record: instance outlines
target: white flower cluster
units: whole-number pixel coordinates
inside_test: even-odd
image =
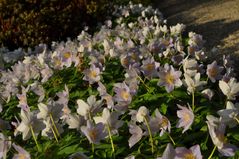
[[[167,94],[182,86],[192,98],[192,104],[187,107],[178,105],[177,115],[179,119],[176,128],[183,128],[182,133],[189,131],[194,122],[195,114],[195,94],[198,93],[212,101],[214,93],[208,84],[215,84],[226,97],[229,103],[227,108],[218,112],[221,118],[208,116],[208,129],[214,144],[223,156],[234,156],[237,147],[228,143],[224,140],[220,139],[220,135],[224,135],[226,127],[229,121],[238,121],[238,108],[233,103],[237,98],[239,91],[239,84],[232,75],[232,67],[227,65],[220,66],[215,62],[206,66],[203,61],[207,58],[203,46],[204,41],[200,35],[190,32],[188,36],[188,41],[185,45],[182,35],[186,25],[180,24],[169,27],[162,21],[161,13],[153,8],[130,4],[128,6],[120,7],[112,14],[118,17],[115,21],[107,21],[98,32],[92,36],[83,30],[77,39],[58,43],[53,41],[51,49],[42,44],[36,47],[34,51],[25,52],[21,49],[11,52],[1,48],[2,61],[9,62],[17,61],[9,70],[0,69],[0,109],[0,113],[6,109],[5,105],[10,101],[12,97],[17,97],[19,103],[15,106],[19,108],[21,122],[12,123],[15,127],[14,135],[22,134],[23,140],[27,140],[32,136],[38,146],[36,136],[40,133],[44,136],[58,140],[64,130],[63,126],[67,125],[69,129],[75,129],[83,135],[93,144],[99,144],[101,140],[109,137],[114,152],[114,146],[112,135],[119,135],[118,129],[125,123],[119,117],[128,112],[128,108],[137,94],[141,82],[149,92],[150,91],[142,77],[147,80],[158,80],[157,86],[165,88]],[[76,100],[77,105],[75,113],[69,108],[69,97],[71,93],[65,82],[65,90],[56,94],[57,100],[47,97],[43,85],[50,80],[55,71],[68,69],[73,67],[83,75],[82,80],[88,84],[97,86],[98,95],[91,95],[85,101],[81,99]],[[153,154],[154,150],[153,135],[157,134],[170,136],[171,125],[168,118],[155,109],[155,115],[151,114],[147,106],[142,106],[137,110],[130,110],[131,120],[128,124],[130,134],[132,135],[129,139],[129,148],[141,140],[142,136],[149,136]],[[109,94],[102,76],[106,69],[106,63],[113,59],[118,60],[125,73],[123,81],[114,83],[112,91],[114,95]],[[179,157],[202,158],[198,144],[188,149],[180,147],[173,150],[169,145],[163,156],[169,155],[168,151],[172,151],[173,156]],[[28,103],[28,92],[32,92],[38,97],[37,110],[32,110]],[[25,158],[30,158],[29,153],[13,143],[13,147]],[[11,144],[10,142],[0,142],[5,148],[0,150],[4,159]],[[6,125],[6,129],[10,129],[3,119],[0,124]],[[137,17],[129,22],[127,17]],[[23,56],[25,56],[23,61],[17,60]],[[7,140],[6,136],[0,136]],[[225,57],[224,61],[229,61]],[[97,100],[99,95],[101,99]]]

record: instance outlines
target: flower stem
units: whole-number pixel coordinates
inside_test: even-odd
[[[140,81],[146,88],[149,93],[150,89],[145,83],[142,78],[138,75],[138,77]]]
[[[50,114],[50,118],[55,132],[58,137],[60,137],[60,135],[57,128],[53,119],[52,114]]]
[[[195,104],[195,99],[194,90],[192,93],[192,108],[193,112],[195,108],[194,102]]]
[[[94,155],[94,143],[92,143],[92,152]]]
[[[174,146],[177,144],[175,142],[169,133],[165,131],[165,132],[170,139]]]
[[[215,145],[209,157],[207,158],[210,159],[211,159],[217,147]]]
[[[34,140],[36,144],[38,150],[40,153],[40,148],[37,141],[34,131],[31,125],[30,124],[30,129]]]
[[[53,133],[55,140],[56,138],[57,144],[58,142],[57,136],[52,126],[51,125],[51,129]]]
[[[115,151],[115,150],[113,141],[111,132],[110,128],[108,124],[106,124],[109,136],[111,144],[112,150],[113,155]]]
[[[153,142],[152,133],[148,122],[146,118],[144,117],[145,122],[149,133],[150,138],[151,148],[152,153],[154,153],[154,146]]]

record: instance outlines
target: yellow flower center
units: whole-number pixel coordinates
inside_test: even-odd
[[[26,159],[26,156],[25,155],[20,153],[19,155],[18,153],[18,159]]]
[[[167,73],[165,77],[166,83],[171,84],[175,83],[174,82],[174,76],[172,74],[168,73]]]
[[[196,157],[191,153],[186,154],[184,155],[184,159],[196,159]]]
[[[168,126],[168,121],[166,117],[163,117],[162,120],[161,127],[163,127],[163,128]]]
[[[213,68],[209,70],[210,76],[214,77],[218,74],[218,70]]]
[[[151,71],[154,69],[154,65],[152,64],[147,64],[146,66],[146,70]]]
[[[127,99],[131,96],[130,95],[127,91],[121,91],[121,95],[120,93],[121,97],[125,100],[129,100]]]
[[[63,55],[63,57],[67,59],[71,57],[71,53],[69,52],[65,52]]]
[[[183,118],[185,122],[189,122],[191,118],[189,114],[187,113],[185,113],[183,117]]]
[[[224,135],[220,133],[220,134],[217,135],[217,136],[219,140],[220,141],[224,143],[226,142],[226,139]]]
[[[92,78],[96,78],[97,76],[97,72],[94,70],[91,71],[89,76]]]
[[[89,136],[94,142],[96,140],[97,136],[97,132],[93,129],[94,130],[90,130],[89,135]]]

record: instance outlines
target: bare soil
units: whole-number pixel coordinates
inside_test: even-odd
[[[163,14],[165,19],[167,19],[168,24],[173,25],[179,23],[183,23],[187,25],[187,31],[193,31],[199,34],[203,35],[203,37],[206,41],[205,47],[209,50],[216,46],[219,49],[218,54],[228,54],[237,55],[239,60],[239,0],[158,0],[155,7],[159,8],[159,9]],[[214,56],[217,57],[217,55]]]

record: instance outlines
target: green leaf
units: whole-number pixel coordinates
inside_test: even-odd
[[[167,105],[164,103],[162,103],[160,109],[161,112],[165,115],[167,112],[168,105]]]

